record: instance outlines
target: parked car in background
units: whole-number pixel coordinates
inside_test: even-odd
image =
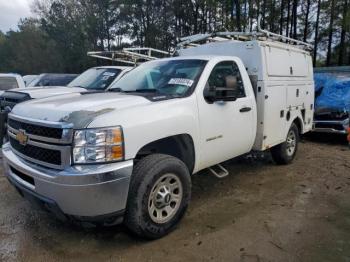
[[[105,66],[101,67],[97,67],[89,69],[68,84],[68,87],[78,87],[93,91],[99,91],[107,89],[111,84],[115,82],[119,79],[126,73],[132,69],[132,67],[112,66]]]
[[[18,74],[6,73],[8,74],[0,74],[0,97],[7,90],[12,90],[21,88],[25,88],[25,84],[22,77]],[[5,122],[7,119],[7,114],[1,114],[0,112],[0,144],[1,146],[4,140],[4,136],[6,132]]]
[[[24,88],[25,86],[25,84],[22,77],[18,74],[14,74],[11,73],[7,74],[0,74],[0,95],[5,91],[7,90],[19,88]]]
[[[44,73],[46,74],[41,74],[28,84],[27,86],[35,87],[36,86],[66,86],[79,75],[77,74],[58,74]]]
[[[347,134],[349,126],[350,102],[350,66],[345,66],[343,67],[332,67],[316,68],[314,69],[315,87],[315,106],[314,127],[313,131],[317,132],[321,132],[343,134]]]
[[[25,75],[21,78],[23,78],[25,85],[26,86],[27,86],[39,76],[37,75]]]
[[[65,86],[46,86],[24,87],[13,90],[9,90],[4,93],[0,96],[0,108],[2,112],[6,107],[10,110],[18,103],[28,100],[53,96],[70,93],[77,93],[93,91],[99,90],[103,90],[107,89],[110,85],[116,81],[121,77],[127,72],[132,69],[132,67],[112,66],[104,66],[98,67],[91,68],[87,70],[81,74],[72,81]]]
[[[29,87],[24,87],[24,82],[20,88],[12,89],[5,92],[0,96],[0,145],[3,140],[2,137],[6,135],[6,127],[7,115],[16,104],[29,100],[72,93],[79,93],[90,92],[103,91],[123,76],[127,72],[132,69],[132,67],[116,66],[102,66],[88,69],[76,78],[66,86],[61,86]],[[19,76],[22,81],[23,83],[22,77]]]

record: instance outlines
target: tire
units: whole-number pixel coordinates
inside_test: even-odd
[[[160,238],[171,232],[184,215],[191,197],[191,178],[187,167],[182,161],[172,156],[160,154],[154,154],[145,157],[138,162],[134,169],[131,179],[127,204],[124,222],[130,231],[138,236],[149,239],[155,239]]]
[[[287,135],[286,141],[272,148],[271,149],[271,154],[273,159],[275,163],[280,165],[284,165],[288,164],[292,162],[296,154],[298,148],[299,136],[299,131],[297,126],[293,123],[290,128]]]

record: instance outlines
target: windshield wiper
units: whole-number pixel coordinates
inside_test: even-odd
[[[125,92],[120,88],[109,88],[111,89],[107,89],[106,91],[111,92]]]
[[[160,91],[157,89],[135,89],[137,90],[133,90],[129,92],[133,92],[148,93],[157,93]]]

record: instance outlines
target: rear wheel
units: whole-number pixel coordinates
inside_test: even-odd
[[[154,154],[141,159],[135,167],[132,177],[130,185],[128,200],[125,218],[124,222],[131,231],[139,236],[152,239],[160,238],[173,230],[175,225],[179,222],[186,210],[190,199],[191,191],[191,183],[189,171],[184,163],[178,159],[168,155],[158,154]]]
[[[299,131],[297,126],[293,123],[290,128],[287,135],[286,141],[272,148],[271,149],[271,154],[274,161],[278,164],[283,165],[291,163],[295,156],[298,148],[299,136]]]

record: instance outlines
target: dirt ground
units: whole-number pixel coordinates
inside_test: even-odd
[[[9,184],[5,177],[0,176],[0,261],[81,261],[253,261],[350,261],[350,150],[342,138],[326,135],[313,135],[303,139],[294,163],[287,166],[277,166],[272,163],[268,156],[235,160],[225,164],[231,174],[223,179],[219,179],[205,171],[193,176],[193,197],[187,214],[174,232],[162,239],[150,242],[131,237],[123,226],[100,229],[84,229],[58,222],[46,213],[32,210],[31,205],[18,194]]]

